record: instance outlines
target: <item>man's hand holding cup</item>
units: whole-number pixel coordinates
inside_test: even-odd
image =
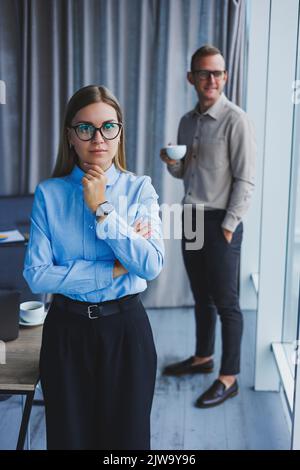
[[[177,161],[178,161],[183,158],[186,152],[186,145],[172,145],[170,142],[167,147],[161,149],[160,154],[160,158],[166,163],[171,166],[177,163]]]

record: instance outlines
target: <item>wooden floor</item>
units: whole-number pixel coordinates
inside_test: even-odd
[[[161,376],[162,367],[170,362],[183,359],[193,354],[194,348],[194,322],[192,309],[154,309],[148,311],[154,334],[158,356],[158,373],[152,415],[152,449],[200,449],[214,450],[229,449],[233,450],[244,449],[289,449],[290,437],[279,394],[266,392],[253,392],[255,325],[255,312],[244,312],[245,323],[242,354],[242,372],[239,377],[240,391],[239,395],[220,406],[205,410],[196,409],[193,404],[198,395],[208,387],[217,375],[220,353],[220,335],[218,329],[216,356],[216,372],[204,376],[199,375],[176,378]],[[20,398],[16,396],[0,402],[0,449],[14,449],[16,442],[21,413]],[[43,407],[34,406],[31,419],[31,449],[45,449],[45,427]],[[41,392],[37,390],[36,398],[40,398]]]

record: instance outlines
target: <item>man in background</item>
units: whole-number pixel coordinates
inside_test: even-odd
[[[205,45],[192,54],[191,69],[187,75],[188,82],[195,87],[198,97],[198,102],[195,108],[183,116],[180,122],[178,133],[178,144],[187,144],[187,153],[182,160],[172,160],[167,156],[165,148],[161,150],[161,156],[172,176],[183,179],[185,190],[184,204],[192,204],[193,224],[196,218],[196,204],[204,204],[204,244],[200,250],[187,250],[184,226],[182,243],[183,257],[195,302],[196,340],[196,354],[187,359],[168,366],[163,370],[166,375],[179,375],[195,373],[208,373],[213,371],[214,363],[213,356],[214,352],[216,317],[219,313],[222,329],[222,352],[221,365],[218,378],[196,401],[196,406],[203,408],[218,405],[238,393],[238,383],[236,377],[240,370],[240,355],[243,321],[239,301],[239,273],[240,255],[243,231],[243,218],[248,208],[254,187],[254,164],[256,147],[252,126],[246,113],[240,108],[227,99],[223,92],[228,76],[223,55],[216,47]]]

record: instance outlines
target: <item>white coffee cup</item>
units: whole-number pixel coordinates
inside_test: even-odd
[[[36,323],[41,322],[44,320],[45,312],[45,308],[44,303],[37,301],[28,301],[20,304],[20,320],[27,323]]]
[[[170,145],[165,148],[167,154],[170,159],[177,160],[183,158],[186,153],[187,149],[187,146],[185,145]]]

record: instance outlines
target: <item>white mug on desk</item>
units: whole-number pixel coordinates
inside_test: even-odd
[[[45,312],[45,308],[44,303],[37,301],[28,301],[20,304],[20,320],[27,323],[36,323],[41,322],[44,320]]]

